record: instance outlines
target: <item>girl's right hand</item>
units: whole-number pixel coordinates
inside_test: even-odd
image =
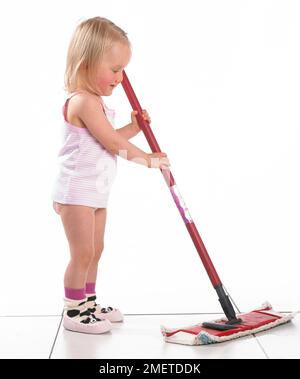
[[[170,164],[167,154],[160,152],[158,153],[151,153],[147,154],[147,158],[148,168],[154,168],[165,169],[169,169]]]

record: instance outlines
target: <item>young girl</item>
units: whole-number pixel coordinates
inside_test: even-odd
[[[119,155],[128,160],[151,167],[168,169],[169,161],[165,153],[146,153],[128,141],[140,131],[136,118],[137,110],[131,113],[131,123],[119,129],[114,129],[114,111],[108,108],[103,101],[102,96],[111,96],[115,87],[122,82],[122,72],[131,59],[131,46],[125,32],[108,19],[96,17],[84,21],[75,30],[68,49],[65,79],[66,89],[69,94],[63,107],[64,125],[64,141],[59,153],[60,169],[54,186],[52,198],[55,211],[60,215],[70,250],[70,260],[65,272],[64,280],[65,294],[65,309],[62,323],[66,329],[78,332],[97,334],[109,331],[112,326],[111,322],[123,322],[123,316],[120,310],[111,307],[103,308],[96,302],[96,281],[98,264],[103,248],[107,204],[111,187],[116,171],[116,156]],[[149,122],[151,121],[147,111],[143,110],[143,118]]]

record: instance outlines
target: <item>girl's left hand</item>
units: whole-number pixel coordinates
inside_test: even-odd
[[[138,114],[138,111],[132,111],[131,113],[132,125],[140,130],[137,120],[135,115]],[[144,120],[148,121],[149,125],[151,123],[151,119],[147,111],[145,109],[143,110],[142,111],[142,116]]]

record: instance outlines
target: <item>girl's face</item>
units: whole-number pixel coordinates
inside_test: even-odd
[[[124,43],[116,42],[108,52],[104,55],[103,60],[97,68],[95,76],[95,85],[100,95],[105,96],[110,96],[114,88],[122,81],[123,77],[122,71],[126,67],[130,60],[131,56],[131,51],[129,46]]]

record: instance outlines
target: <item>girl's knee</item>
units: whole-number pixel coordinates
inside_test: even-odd
[[[72,262],[77,266],[79,266],[83,268],[88,268],[89,266],[92,262],[94,260],[95,254],[93,250],[84,250],[84,249],[79,252],[72,252]]]

